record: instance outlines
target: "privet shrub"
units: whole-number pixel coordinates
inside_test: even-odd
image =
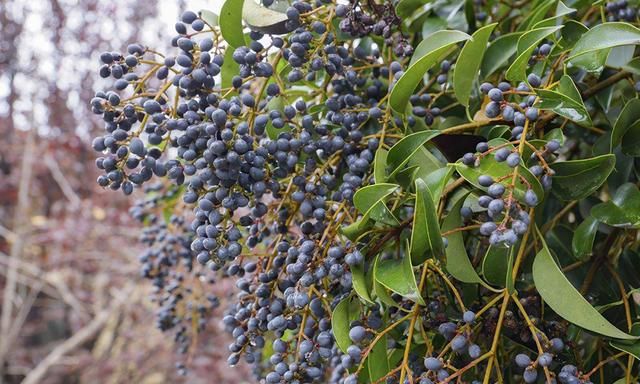
[[[640,288],[638,161],[640,154],[640,103],[634,78],[640,75],[640,59],[635,55],[640,39],[636,7],[628,2],[556,1],[401,1],[262,0],[226,0],[219,16],[210,11],[184,12],[175,26],[174,51],[166,55],[134,43],[123,53],[101,53],[100,76],[114,79],[112,91],[98,92],[91,102],[92,111],[103,116],[106,132],[93,142],[102,171],[98,184],[128,194],[140,186],[147,197],[131,211],[145,225],[142,273],[158,288],[158,327],[173,331],[183,350],[193,342],[219,300],[207,294],[208,284],[232,277],[238,290],[224,300],[222,321],[235,340],[228,348],[231,366],[244,359],[255,367],[256,376],[266,383],[614,383],[637,382],[640,351],[636,288]]]

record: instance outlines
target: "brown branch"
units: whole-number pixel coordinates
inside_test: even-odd
[[[106,323],[113,313],[121,307],[131,292],[132,287],[128,286],[119,293],[118,297],[114,298],[111,307],[98,313],[89,323],[69,338],[56,347],[32,370],[29,373],[22,382],[22,384],[35,384],[40,382],[51,367],[56,364],[66,355],[78,347],[90,340]]]
[[[28,222],[29,194],[30,185],[32,177],[34,155],[35,139],[35,130],[33,127],[27,134],[24,155],[22,159],[18,192],[18,198],[17,205],[14,215],[14,231],[16,235],[15,241],[12,242],[9,256],[10,258],[8,268],[6,283],[3,294],[2,311],[0,322],[0,334],[4,335],[8,335],[12,326],[12,317],[14,310],[13,306],[15,299],[18,274],[18,261],[23,251],[25,245],[28,232]],[[10,339],[3,337],[0,341],[0,382],[3,375],[2,372],[7,352],[10,348]]]

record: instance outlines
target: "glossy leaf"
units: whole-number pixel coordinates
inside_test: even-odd
[[[506,71],[505,76],[508,80],[515,81],[524,81],[527,77],[528,62],[533,51],[545,38],[561,29],[562,25],[557,27],[551,27],[534,29],[523,34],[519,39],[517,44],[518,52],[516,59]]]
[[[540,21],[534,24],[531,24],[533,29],[545,27],[550,27],[555,25],[558,21],[557,19],[573,13],[577,11],[575,8],[571,8],[567,6],[562,1],[558,1],[555,14],[548,18]]]
[[[412,58],[412,63],[409,67],[403,74],[393,87],[389,97],[389,102],[393,110],[399,113],[403,113],[411,95],[427,71],[442,59],[452,46],[458,43],[469,39],[471,37],[465,33],[458,31],[446,30],[435,32],[426,38],[416,47],[415,52]]]
[[[428,2],[430,0],[401,0],[396,4],[395,10],[397,15],[402,18],[406,18],[410,16],[418,9]]]
[[[618,188],[611,201],[599,204],[595,206],[591,209],[591,214],[597,219],[610,226],[625,228],[640,228],[640,192],[634,184],[630,183],[626,183]]]
[[[374,304],[369,293],[370,289],[368,283],[367,283],[364,269],[362,265],[356,266],[351,266],[350,270],[352,275],[352,281],[353,287],[358,296],[370,304]]]
[[[618,22],[606,22],[608,23],[598,24],[585,33],[581,37],[571,50],[569,60],[580,56],[590,52],[601,50],[624,45],[635,45],[640,44],[640,30],[628,23]]]
[[[568,20],[564,25],[564,27],[561,32],[562,39],[560,42],[564,49],[569,49],[573,47],[580,39],[585,33],[589,31],[588,27],[578,21],[574,20]]]
[[[623,139],[627,133],[632,127],[637,130],[637,127],[633,127],[636,122],[640,121],[640,99],[635,98],[628,101],[618,116],[615,122],[611,135],[610,148],[611,153],[615,147],[623,143]]]
[[[360,317],[361,306],[358,300],[351,297],[346,297],[336,305],[332,313],[331,321],[332,331],[338,347],[346,354],[347,349],[352,343],[349,337],[350,323]]]
[[[622,153],[629,156],[638,157],[640,156],[640,121],[637,121],[629,127],[623,138],[621,145]]]
[[[592,255],[594,242],[598,227],[600,221],[590,216],[585,218],[576,229],[572,241],[572,247],[573,255],[579,260],[586,260]]]
[[[444,236],[448,241],[448,245],[445,250],[446,254],[446,269],[453,277],[462,282],[469,283],[478,283],[492,290],[480,277],[477,273],[470,260],[464,243],[463,232],[457,231]],[[462,226],[462,219],[460,211],[468,195],[467,193],[458,199],[451,209],[451,210],[444,220],[442,226],[442,233],[447,232]]]
[[[397,189],[398,185],[394,184],[382,183],[367,186],[359,189],[354,195],[353,198],[354,206],[363,214],[364,218],[370,218],[376,221],[381,221],[386,222],[389,218],[390,213],[385,205],[383,200]]]
[[[518,39],[522,36],[522,32],[516,32],[503,35],[494,40],[489,46],[483,58],[481,66],[481,78],[485,78],[494,73],[498,69],[507,64],[509,60],[517,51],[517,45]]]
[[[213,27],[218,25],[219,19],[218,15],[210,10],[203,9],[198,12],[198,16],[210,26]]]
[[[477,81],[479,69],[491,34],[497,23],[493,23],[485,26],[477,30],[472,36],[472,40],[467,40],[460,53],[456,62],[453,73],[453,88],[456,96],[459,102],[467,108],[469,105],[469,100],[474,82]]]
[[[376,150],[374,161],[374,181],[377,183],[383,183],[386,179],[386,171],[388,151],[382,148]]]
[[[367,357],[367,365],[369,374],[370,382],[373,382],[385,376],[391,370],[387,354],[387,338],[385,334],[378,340],[369,353]]]
[[[244,0],[244,4],[242,12],[242,17],[250,29],[269,34],[283,34],[289,32],[285,25],[288,19],[285,13],[280,12],[261,6],[253,0]]]
[[[514,170],[504,162],[496,162],[493,156],[487,156],[482,159],[478,167],[469,167],[461,163],[455,163],[456,169],[461,176],[471,184],[480,189],[486,192],[487,188],[482,186],[477,182],[480,175],[489,175],[495,180],[508,175]],[[527,180],[536,194],[540,203],[544,198],[544,191],[537,178],[531,174],[529,170],[522,166],[518,166],[518,173]],[[520,180],[516,180],[514,195],[519,201],[523,202],[524,196],[527,190],[527,186]],[[511,178],[506,178],[500,182],[507,187],[511,182]]]
[[[387,166],[390,171],[391,178],[393,176],[399,171],[424,144],[441,133],[438,131],[431,130],[429,131],[423,131],[414,133],[406,136],[396,143],[389,151],[387,158]]]
[[[557,91],[542,89],[536,90],[541,99],[539,104],[539,108],[545,110],[551,110],[559,115],[567,118],[583,126],[592,126],[593,124],[589,114],[582,100],[581,96],[572,79],[569,76],[565,75],[561,77]]]
[[[224,39],[231,47],[236,48],[246,45],[245,44],[242,21],[243,6],[244,0],[226,0],[222,6],[220,13],[219,22],[221,33]]]
[[[410,257],[408,254],[401,259],[391,259],[379,261],[374,273],[375,279],[380,284],[403,297],[418,303],[424,306],[424,302],[418,289]]]
[[[239,66],[233,59],[233,49],[227,48],[225,51],[223,64],[221,67],[221,86],[224,88],[232,88],[232,81],[233,77],[237,74],[239,70]],[[237,94],[236,90],[233,92]]]
[[[544,17],[551,9],[555,4],[557,0],[544,0],[538,4],[535,8],[533,8],[524,20],[519,26],[518,31],[526,31],[530,29],[534,25],[543,19]]]
[[[630,342],[624,341],[613,341],[609,344],[613,347],[621,351],[627,352],[638,360],[640,360],[640,342],[636,341],[635,342],[629,341]],[[640,336],[640,323],[633,323],[630,333],[637,336]],[[621,384],[627,381],[622,378]]]
[[[552,179],[552,189],[558,198],[565,201],[582,199],[590,195],[598,189],[606,180],[609,175],[612,171],[615,164],[615,155],[604,155],[591,158],[552,163],[550,166],[556,173]]]
[[[453,166],[448,166],[441,168],[437,169],[429,174],[426,178],[422,179],[426,184],[433,198],[433,203],[437,206],[440,199],[443,191],[446,186],[451,178],[455,169]]]
[[[507,287],[512,291],[512,284],[511,275],[515,253],[517,250],[518,246],[514,245],[510,247],[499,245],[495,246],[491,245],[485,254],[482,265],[482,273],[485,279],[494,286],[503,287]]]
[[[415,184],[416,194],[413,225],[411,233],[410,252],[412,263],[416,265],[420,264],[430,257],[439,257],[444,254],[444,246],[440,232],[436,208],[432,196],[426,183],[420,179],[416,179]]]
[[[533,279],[537,289],[546,304],[557,314],[571,323],[590,331],[606,336],[619,339],[637,339],[637,337],[628,334],[618,329],[605,318],[588,302],[568,280],[556,263],[541,235],[538,236],[544,248],[535,256],[532,269]]]
[[[376,280],[375,275],[377,270],[380,263],[380,255],[377,255],[374,261],[373,274],[374,274],[373,279],[373,289],[378,300],[383,303],[390,306],[397,306],[397,304],[388,292],[386,287]]]

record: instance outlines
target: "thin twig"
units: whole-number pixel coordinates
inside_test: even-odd
[[[14,226],[13,230],[16,234],[15,241],[11,242],[10,255],[6,284],[3,292],[2,313],[0,324],[0,334],[7,335],[11,328],[13,311],[13,304],[15,300],[18,272],[17,260],[21,257],[26,240],[28,221],[29,192],[30,184],[32,177],[35,141],[35,129],[28,130],[26,141],[23,158],[22,158],[18,192],[18,198],[17,205],[14,215]],[[8,338],[4,337],[0,341],[0,383],[2,383],[3,371],[6,354],[10,347]]]

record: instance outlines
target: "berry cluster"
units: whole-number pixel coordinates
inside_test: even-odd
[[[294,0],[281,11],[284,29],[276,34],[269,27],[252,27],[241,43],[223,41],[224,31],[192,11],[184,12],[175,26],[172,55],[164,55],[137,44],[129,45],[126,55],[110,52],[101,54],[100,76],[114,79],[112,90],[96,93],[90,108],[104,120],[105,132],[92,143],[98,153],[99,185],[130,194],[140,187],[148,196],[131,211],[146,227],[142,240],[149,248],[141,257],[143,275],[153,281],[159,306],[158,327],[174,330],[183,350],[220,301],[207,294],[207,284],[229,278],[236,285],[224,307],[223,326],[233,338],[227,361],[232,367],[244,359],[264,382],[354,384],[360,382],[415,383],[488,382],[496,355],[514,362],[515,377],[530,384],[543,377],[569,383],[588,382],[588,375],[571,368],[561,335],[567,327],[552,311],[541,314],[542,299],[521,269],[528,248],[526,242],[545,241],[534,233],[536,208],[548,199],[560,178],[555,178],[554,162],[574,149],[562,148],[567,130],[557,129],[555,118],[563,112],[545,105],[542,97],[558,83],[558,65],[548,63],[567,56],[554,54],[565,47],[553,38],[539,41],[517,86],[497,74],[483,80],[466,112],[454,98],[459,59],[453,44],[419,76],[409,70],[409,58],[418,42],[407,38],[393,2],[358,1]],[[475,271],[489,250],[520,250],[517,262],[497,281],[483,281],[492,271]],[[480,290],[462,286],[447,259],[454,252],[470,270],[463,281],[484,282]],[[476,0],[468,8],[476,23],[487,24],[498,10]],[[417,77],[421,82],[395,92],[407,77]],[[440,139],[420,141],[404,140],[409,134]],[[407,93],[402,106],[394,105],[392,98]],[[283,5],[263,0],[269,12]],[[534,360],[521,347],[539,352]],[[381,374],[376,358],[389,368]],[[576,127],[567,119],[557,125]],[[458,141],[449,149],[447,139]],[[459,123],[464,114],[471,122]]]
[[[636,21],[638,15],[638,11],[637,7],[631,6],[627,0],[617,0],[619,1],[607,2],[605,8],[608,15],[607,18],[610,21],[627,21],[632,22]]]

